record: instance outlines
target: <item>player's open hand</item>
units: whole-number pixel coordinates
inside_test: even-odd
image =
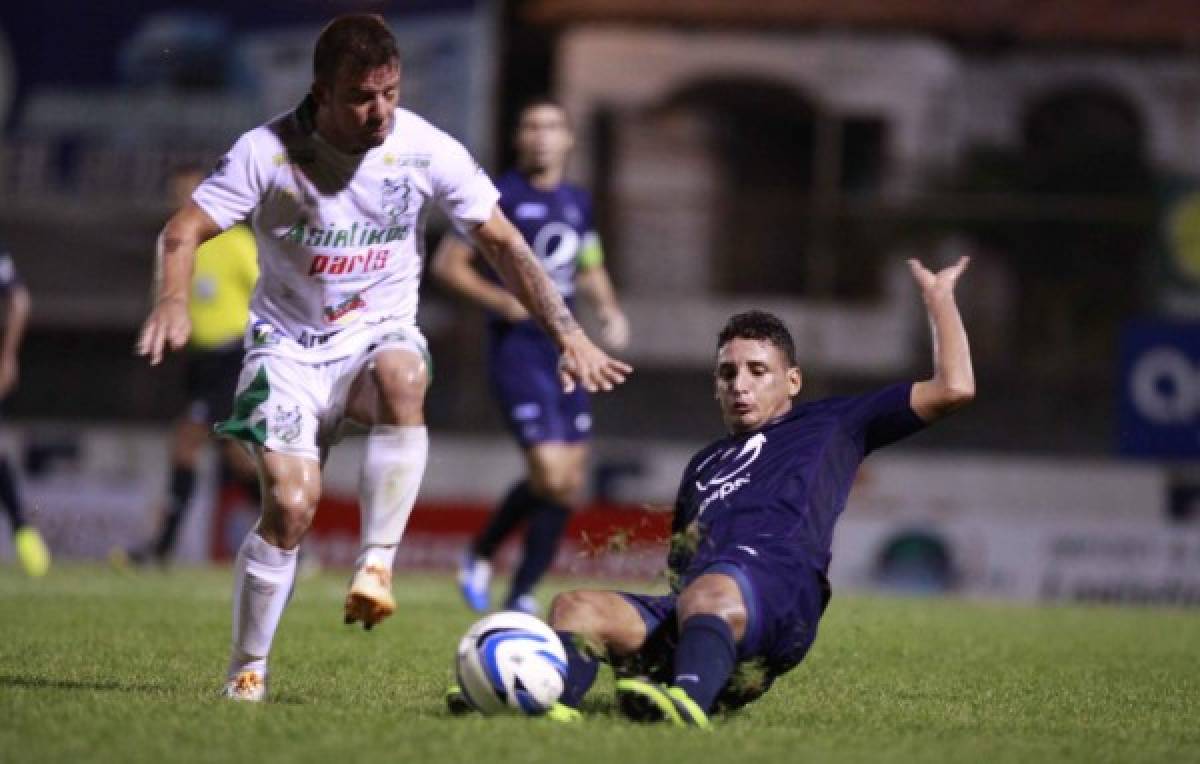
[[[177,298],[168,298],[157,303],[144,323],[136,348],[137,355],[148,356],[151,365],[160,364],[166,349],[178,350],[184,347],[190,335],[191,325],[185,300]]]
[[[927,269],[915,258],[907,261],[914,278],[921,290],[923,297],[927,302],[935,299],[953,296],[953,291],[957,281],[967,267],[970,261],[969,257],[963,256],[955,264],[934,273]]]
[[[616,386],[624,382],[626,377],[632,372],[632,367],[624,362],[611,358],[587,337],[582,330],[577,329],[566,335],[559,362],[559,373],[564,392],[571,393],[577,384],[582,385],[589,392],[610,391]]]

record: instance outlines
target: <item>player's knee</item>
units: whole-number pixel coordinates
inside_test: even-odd
[[[262,521],[260,522],[261,532],[265,539],[283,548],[295,548],[310,527],[316,508],[317,498],[302,486],[278,484],[272,488],[269,504],[264,508]]]
[[[535,494],[556,503],[568,506],[574,503],[578,488],[565,480],[549,478],[544,478],[540,480],[531,480],[531,486]]]
[[[747,622],[747,612],[740,596],[731,596],[729,592],[713,587],[689,587],[679,598],[677,609],[678,624],[681,629],[689,618],[699,615],[714,615],[725,621],[730,627],[735,637],[739,638],[744,633]]]
[[[583,478],[576,470],[564,469],[560,467],[550,467],[537,470],[532,474],[530,480],[533,491],[538,495],[562,505],[567,506],[574,504],[577,500],[582,488]]]
[[[405,423],[421,418],[428,381],[425,362],[409,353],[377,361],[373,371],[374,379],[379,393],[383,416],[390,422]]]
[[[567,591],[556,595],[551,602],[549,617],[550,624],[555,630],[569,631],[577,633],[590,634],[595,632],[599,614],[598,610],[586,592],[576,591]]]

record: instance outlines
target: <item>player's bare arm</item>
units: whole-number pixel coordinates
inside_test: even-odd
[[[969,262],[969,258],[963,256],[957,263],[935,273],[927,269],[918,260],[910,259],[908,264],[921,293],[932,328],[934,373],[931,379],[914,384],[911,393],[911,408],[925,422],[932,422],[969,403],[975,396],[975,383],[968,339],[954,296],[954,288]]]
[[[220,232],[219,226],[194,202],[190,201],[173,215],[164,227],[156,242],[156,267],[154,283],[154,304],[143,326],[137,345],[137,354],[148,357],[152,366],[160,363],[165,349],[179,350],[187,343],[191,329],[187,309],[196,251],[200,245]]]
[[[480,306],[501,316],[506,320],[514,323],[528,319],[529,314],[519,300],[506,290],[486,279],[473,267],[474,249],[470,244],[458,236],[448,235],[441,242],[431,264],[431,273],[442,285]]]
[[[609,391],[623,382],[632,369],[629,365],[610,357],[591,342],[579,326],[522,236],[497,207],[486,222],[474,228],[472,237],[476,246],[530,313],[560,348],[563,389],[570,391],[577,382],[590,392]]]
[[[30,293],[25,286],[18,284],[11,290],[5,312],[5,325],[2,348],[0,348],[0,398],[6,397],[16,387],[19,375],[19,365],[18,358],[32,304]]]
[[[601,323],[602,339],[610,348],[623,349],[629,342],[629,323],[618,301],[608,273],[602,264],[586,268],[581,268],[576,277],[576,284],[581,293],[591,302]]]

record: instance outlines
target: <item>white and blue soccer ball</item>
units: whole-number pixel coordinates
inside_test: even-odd
[[[563,692],[567,668],[566,654],[558,636],[549,626],[535,616],[513,611],[504,611],[487,616],[472,625],[460,641],[457,651],[456,666],[458,684],[468,701],[478,710],[487,715],[507,713],[513,714],[540,715],[551,708]]]

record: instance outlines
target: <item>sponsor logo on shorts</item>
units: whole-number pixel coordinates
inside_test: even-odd
[[[585,412],[577,415],[574,420],[574,425],[576,430],[582,433],[589,432],[592,426],[592,418],[590,414]]]
[[[300,437],[302,426],[302,419],[299,405],[287,408],[280,404],[275,407],[268,424],[270,435],[286,444],[292,444]]]
[[[541,415],[541,409],[540,404],[533,402],[519,404],[512,409],[511,414],[514,420],[525,421],[536,419]]]

